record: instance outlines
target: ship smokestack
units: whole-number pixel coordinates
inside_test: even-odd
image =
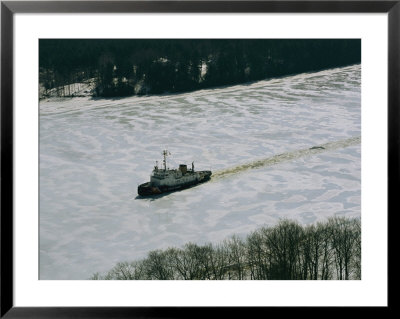
[[[186,174],[187,170],[187,165],[183,164],[180,164],[179,166],[179,170],[183,173],[181,174]]]

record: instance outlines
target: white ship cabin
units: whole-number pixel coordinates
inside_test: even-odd
[[[198,178],[197,174],[194,173],[194,166],[192,162],[192,169],[190,170],[187,169],[187,165],[183,164],[179,165],[179,169],[168,169],[166,166],[166,157],[168,153],[167,151],[163,151],[164,159],[163,164],[164,168],[162,169],[158,168],[158,164],[157,161],[155,166],[150,177],[150,184],[154,186],[174,186],[189,183],[197,180]]]
[[[159,169],[156,165],[150,178],[151,185],[158,186],[175,186],[180,184],[184,184],[195,181],[197,178],[197,174],[194,174],[193,171],[188,171],[186,165],[180,165],[178,169]]]

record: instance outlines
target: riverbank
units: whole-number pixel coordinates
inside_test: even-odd
[[[42,85],[40,85],[39,92],[39,102],[62,102],[68,100],[80,98],[85,98],[96,101],[102,101],[100,100],[108,101],[132,99],[152,99],[174,97],[189,94],[193,96],[198,96],[202,94],[213,93],[218,92],[218,90],[237,90],[235,89],[243,90],[243,88],[255,88],[258,86],[262,86],[269,82],[282,79],[296,77],[303,77],[307,78],[308,75],[317,75],[324,72],[335,72],[335,70],[340,70],[360,66],[360,64],[353,64],[341,67],[329,68],[312,71],[273,77],[255,81],[250,81],[235,84],[215,86],[206,88],[201,88],[193,91],[175,92],[167,92],[160,94],[154,94],[108,97],[96,97],[93,93],[95,89],[95,79],[91,79],[85,82],[79,83],[75,83],[55,88],[54,88],[46,93]],[[70,94],[60,96],[58,92],[70,92]]]
[[[259,80],[309,72],[361,63],[361,41],[357,39],[162,39],[140,39],[132,40],[112,39],[84,40],[41,39],[39,43],[39,81],[43,86],[45,94],[54,89],[68,85],[67,90],[57,90],[60,96],[71,96],[70,83],[84,83],[89,79],[95,79],[95,85],[91,92],[92,97],[110,97],[187,92],[227,85],[236,85]]]
[[[324,222],[305,226],[299,225],[296,221],[283,220],[273,227],[262,227],[243,238],[234,235],[219,243],[210,243],[203,245],[188,243],[181,248],[170,247],[164,250],[156,250],[149,252],[146,258],[131,262],[120,262],[104,275],[97,273],[90,278],[97,280],[361,280],[361,219],[351,219],[340,217],[333,217]]]

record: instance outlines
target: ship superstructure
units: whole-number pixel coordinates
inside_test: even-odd
[[[138,194],[142,196],[154,195],[186,188],[190,187],[209,180],[212,173],[211,171],[194,171],[194,164],[192,161],[191,169],[188,169],[186,164],[180,164],[178,169],[171,169],[167,168],[167,157],[171,153],[164,149],[163,154],[163,167],[159,169],[157,161],[156,163],[150,177],[150,182],[145,183],[138,186]]]

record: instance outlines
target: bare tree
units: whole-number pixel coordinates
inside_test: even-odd
[[[326,224],[318,223],[317,226],[317,230],[321,235],[321,280],[327,280],[332,279],[333,272],[332,270],[333,256],[332,243],[331,245],[332,239],[332,233],[330,225]]]
[[[192,243],[187,244],[181,249],[173,248],[151,251],[145,259],[132,262],[120,262],[102,277],[98,272],[90,278],[96,280],[136,280],[140,279],[151,280],[212,280],[235,279],[272,280],[281,279],[298,280],[361,279],[361,224],[359,219],[348,219],[341,217],[334,217],[325,222],[303,227],[294,221],[283,220],[273,227],[264,227],[253,232],[244,240],[235,235],[215,246],[208,244],[202,246]]]
[[[329,219],[329,223],[332,227],[331,226],[332,236],[332,247],[335,253],[335,257],[337,274],[338,279],[343,280],[350,280],[351,270],[352,272],[351,265],[354,258],[353,254],[357,243],[357,233],[354,232],[355,221],[342,217],[336,217]]]
[[[354,269],[354,279],[361,280],[361,223],[360,219],[355,219],[357,220],[354,220],[353,228],[353,232],[355,237],[355,242],[353,256],[354,256],[352,268]]]
[[[173,273],[170,267],[169,268],[167,256],[163,251],[159,250],[155,250],[150,252],[148,256],[144,261],[144,264],[146,275],[149,279],[164,280],[169,280],[173,279]]]
[[[266,253],[263,244],[263,238],[261,230],[254,232],[247,237],[246,246],[246,257],[248,265],[250,272],[250,279],[259,280],[263,280],[267,279],[267,268]]]
[[[245,251],[245,247],[244,243],[238,236],[234,235],[225,243],[229,251],[229,256],[228,263],[229,273],[231,272],[236,275],[236,279],[242,280],[246,278],[246,272],[245,268],[247,264],[245,257],[246,257]]]
[[[312,279],[313,275],[313,260],[312,262],[313,254],[313,238],[315,230],[313,226],[309,226],[305,229],[303,239],[300,246],[299,267],[299,278],[304,280],[308,279]]]
[[[286,220],[283,220],[268,233],[266,239],[266,243],[268,247],[268,252],[270,263],[270,271],[269,269],[271,279],[295,279],[297,276],[299,261],[299,247],[303,234],[303,229],[297,223]]]
[[[188,280],[192,280],[211,279],[210,250],[212,249],[210,245],[203,246],[199,246],[193,243],[187,243],[183,249],[176,252],[174,256],[174,263],[176,270],[179,275],[181,279]]]
[[[210,253],[210,260],[209,258],[210,266],[211,278],[215,280],[221,280],[226,278],[226,267],[228,266],[229,252],[224,245],[218,245],[213,247]]]

